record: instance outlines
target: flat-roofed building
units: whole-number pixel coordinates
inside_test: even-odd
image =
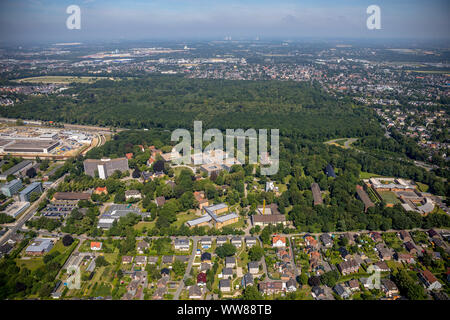
[[[98,228],[109,229],[112,225],[114,221],[120,219],[120,217],[125,217],[128,213],[132,213],[140,215],[143,217],[149,216],[151,214],[148,212],[142,213],[137,207],[121,204],[116,204],[110,206],[100,218],[98,224]]]
[[[1,191],[3,194],[4,195],[8,197],[11,197],[19,191],[22,187],[22,183],[20,179],[15,179],[13,180],[8,182],[3,185],[2,184]]]
[[[58,146],[60,144],[59,141],[51,140],[28,140],[24,139],[22,140],[16,139],[18,140],[14,140],[0,148],[0,152],[13,153],[48,153]]]
[[[33,241],[26,249],[26,251],[25,251],[27,255],[42,255],[49,252],[52,248],[54,244],[52,239],[41,238],[37,238],[33,240]]]
[[[23,174],[25,173],[27,169],[31,168],[33,164],[33,162],[29,160],[25,160],[15,165],[9,169],[5,171],[0,174],[0,180],[6,180],[9,175],[14,175]]]
[[[42,183],[40,182],[33,182],[19,193],[19,199],[24,202],[30,201],[30,198],[33,193],[41,194],[43,191]]]
[[[93,159],[88,159],[83,162],[84,166],[85,173],[90,176],[95,177],[97,171],[99,178],[104,179],[110,176],[116,171],[123,172],[129,170],[128,160],[125,156],[124,158],[110,159],[103,159],[99,160]]]
[[[25,211],[30,205],[30,203],[28,202],[15,202],[8,206],[4,212],[8,215],[13,216],[11,217],[15,218]]]
[[[274,214],[266,215],[268,214],[264,215],[253,215],[251,216],[252,224],[255,226],[259,225],[259,226],[263,227],[267,226],[271,224],[276,225],[280,223],[284,225],[286,225],[286,218],[284,215],[280,214]]]
[[[219,173],[225,169],[219,164],[205,164],[200,166],[200,170],[207,173],[209,177],[210,176],[214,173],[218,174]]]
[[[89,193],[69,192],[56,192],[53,197],[53,200],[89,200],[91,196]]]

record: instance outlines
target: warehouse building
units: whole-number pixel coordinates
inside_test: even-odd
[[[11,142],[13,143],[8,144],[0,149],[2,151],[8,153],[49,153],[60,144],[59,141],[49,140],[15,140]]]

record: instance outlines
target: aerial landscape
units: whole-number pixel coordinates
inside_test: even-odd
[[[204,1],[192,1],[192,8],[179,0],[167,5],[155,1],[151,17],[158,20],[136,31],[148,3],[137,1],[128,12],[121,1],[73,1],[22,1],[1,3],[0,85],[0,300],[171,300],[180,301],[209,300],[233,301],[257,300],[267,304],[275,300],[449,300],[450,292],[449,130],[450,102],[450,6],[447,1],[411,2],[415,12],[425,6],[423,25],[411,29],[406,15],[392,20],[392,10],[403,10],[382,1],[371,11],[367,1],[349,1],[350,8],[336,9],[339,25],[314,28],[331,17],[328,11],[316,20],[296,11],[301,4],[282,0],[277,9],[274,1],[230,1],[229,7],[212,0],[210,10],[203,9]],[[252,27],[240,22],[256,5],[261,7]],[[317,30],[309,37],[306,32],[296,35],[291,26],[304,23]],[[305,2],[311,15],[330,1]],[[106,20],[123,8],[125,15],[109,28]],[[14,17],[22,11],[31,24],[21,26]],[[343,16],[347,10],[360,12],[355,20]],[[93,18],[103,4],[107,17]],[[40,14],[59,17],[44,23]],[[381,8],[381,30],[377,24],[377,8]],[[61,31],[50,31],[52,24],[60,25]],[[271,11],[282,20],[269,20]],[[175,24],[165,27],[164,18]],[[49,12],[37,9],[46,4]],[[212,15],[203,21],[198,15]],[[136,20],[125,21],[128,14]]]

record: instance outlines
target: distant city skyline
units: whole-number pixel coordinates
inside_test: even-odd
[[[240,0],[221,1],[217,0],[158,0],[152,1],[136,0],[132,1],[118,0],[6,0],[0,2],[0,43],[55,42],[76,42],[106,40],[185,40],[224,39],[229,36],[232,40],[249,39],[298,39],[307,37],[328,38],[355,38],[372,39],[397,38],[410,39],[449,40],[450,21],[449,17],[450,1],[444,0],[398,0],[394,1],[380,0],[313,0]],[[68,30],[65,22],[69,16],[65,11],[69,5],[78,5],[81,9],[81,30]],[[367,30],[366,21],[369,16],[366,12],[367,7],[374,4],[381,8],[381,30]]]

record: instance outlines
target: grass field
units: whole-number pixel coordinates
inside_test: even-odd
[[[142,231],[142,230],[145,226],[147,229],[148,230],[153,228],[156,222],[157,221],[145,222],[147,221],[142,221],[138,223],[133,227],[135,230]]]
[[[174,222],[173,225],[178,228],[186,222],[190,220],[192,220],[199,217],[200,216],[196,216],[193,212],[189,214],[187,213],[181,213],[177,214],[177,221]]]
[[[394,193],[390,191],[379,191],[378,193],[386,203],[390,204],[394,204],[400,203],[399,199],[396,197],[395,193]]]
[[[380,175],[372,173],[366,172],[360,172],[360,179],[369,179],[373,177],[381,177]]]
[[[429,186],[425,184],[418,182],[416,182],[416,183],[418,187],[421,192],[427,192],[429,188]]]
[[[450,74],[450,71],[446,70],[409,70],[407,71],[417,73],[430,74]]]
[[[67,84],[75,82],[76,83],[91,83],[95,82],[99,80],[107,79],[111,79],[113,78],[101,77],[85,77],[65,76],[42,76],[38,77],[33,77],[13,80],[20,83],[43,83],[48,84],[52,83],[63,84]]]

